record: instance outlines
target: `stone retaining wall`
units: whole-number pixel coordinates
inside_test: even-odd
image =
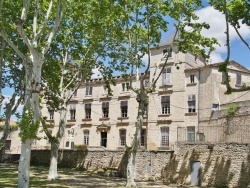
[[[125,151],[96,151],[74,150],[59,150],[59,156],[58,165],[73,167],[81,168],[85,168],[91,170],[98,169],[113,168],[117,168],[117,172],[118,176],[125,177],[126,175],[126,171],[127,157]],[[173,152],[169,151],[138,151],[136,158],[136,179],[141,180],[156,179],[160,179],[162,175],[162,171],[165,167],[164,164],[168,164],[171,158]],[[31,157],[31,164],[38,164],[49,165],[50,157],[50,150],[32,150]]]

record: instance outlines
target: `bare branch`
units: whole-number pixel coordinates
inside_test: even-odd
[[[33,20],[33,44],[36,43],[35,37],[36,37],[37,26],[37,22],[39,9],[39,0],[35,0],[35,5],[36,3],[35,10]]]
[[[34,49],[30,41],[23,28],[23,24],[18,22],[17,23],[17,30],[19,34],[22,38],[27,46],[31,52],[34,52]]]
[[[24,21],[27,19],[27,15],[29,10],[30,4],[30,0],[23,0],[23,5],[21,17],[21,20]]]
[[[0,30],[0,36],[4,37],[3,38],[14,51],[18,54],[21,59],[26,59],[26,56],[19,50],[17,46],[13,44],[13,43],[7,36],[4,32],[5,31]]]
[[[44,31],[46,27],[48,21],[49,15],[50,15],[53,3],[53,0],[51,0],[49,6],[49,7],[46,14],[44,21],[42,26],[38,32],[34,40],[37,41],[41,36],[41,35]]]
[[[48,50],[56,33],[60,23],[63,16],[64,10],[66,6],[66,0],[62,0],[62,2],[60,1],[58,1],[57,6],[56,15],[54,27],[52,29],[48,38],[46,46],[43,49],[43,54],[45,54]]]
[[[250,46],[246,41],[246,39],[245,41],[239,32],[235,25],[233,25],[234,28],[238,35],[242,41],[247,47],[250,51]]]

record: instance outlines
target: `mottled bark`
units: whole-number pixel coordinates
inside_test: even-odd
[[[51,144],[51,152],[50,165],[48,179],[52,180],[53,179],[57,179],[58,177],[57,169],[57,165],[58,161],[57,162],[58,156],[58,152],[59,144],[61,144],[55,141],[52,141]]]

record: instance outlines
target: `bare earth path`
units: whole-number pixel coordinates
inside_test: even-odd
[[[30,188],[40,187],[44,187],[51,188],[49,187],[72,188],[109,188],[114,187],[121,188],[125,187],[126,180],[124,178],[110,177],[102,176],[97,173],[84,171],[80,171],[72,168],[59,168],[58,173],[60,177],[59,179],[52,181],[47,180],[47,176],[49,167],[39,166],[31,166],[30,177]],[[0,188],[17,187],[17,178],[18,176],[17,165],[9,164],[0,164]],[[137,182],[138,187],[150,188],[158,188],[179,187],[177,186],[168,186],[163,184],[163,182]]]

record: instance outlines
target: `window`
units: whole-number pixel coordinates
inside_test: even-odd
[[[65,147],[69,147],[69,141],[67,141],[65,145]]]
[[[54,118],[54,110],[50,109],[49,112],[49,120],[53,120]]]
[[[221,82],[224,83],[226,82],[226,75],[223,71],[222,74],[222,78]]]
[[[148,87],[149,85],[149,80],[144,80],[144,87]]]
[[[79,72],[78,73],[77,81],[81,81],[82,79],[82,74],[83,73]]]
[[[146,129],[142,129],[141,132],[141,143],[140,141],[141,147],[145,147],[146,145]]]
[[[83,131],[84,137],[83,144],[85,145],[89,145],[89,130],[85,130]]]
[[[187,141],[190,142],[194,142],[195,140],[195,127],[187,127]]]
[[[126,130],[122,129],[124,130],[120,130],[120,146],[125,146],[126,144]]]
[[[236,74],[236,85],[241,85],[241,74]]]
[[[104,118],[108,118],[109,116],[109,102],[102,102],[102,108],[103,116]]]
[[[161,146],[169,146],[169,128],[167,127],[162,127],[161,130]]]
[[[195,75],[190,75],[190,83],[194,83]]]
[[[6,151],[7,150],[10,150],[11,146],[11,140],[6,140],[5,143],[4,147]]]
[[[167,85],[171,83],[171,68],[169,67],[167,68],[165,68],[162,73],[162,85]]]
[[[92,90],[93,90],[92,86],[88,86],[86,87],[86,91],[85,95],[92,95]]]
[[[121,117],[127,117],[128,109],[128,101],[121,101]]]
[[[162,110],[162,114],[170,114],[170,96],[162,96],[161,99]]]
[[[71,142],[71,149],[75,148],[74,147],[74,142]]]
[[[170,48],[166,49],[165,50],[164,48],[163,53],[164,58],[167,58],[167,56],[170,57],[172,57],[172,49]]]
[[[71,120],[75,120],[76,110],[76,105],[70,105],[70,118]]]
[[[213,103],[212,106],[212,110],[217,111],[215,110],[219,110],[219,104],[217,104]]]
[[[68,130],[68,137],[74,137],[74,130],[72,129],[70,130]]]
[[[89,104],[85,104],[85,118],[87,119],[91,119],[91,103],[87,103]]]
[[[195,96],[196,95],[189,95],[188,98],[188,112],[195,112],[195,110],[196,102],[194,101],[196,101]]]
[[[129,91],[129,83],[122,83],[122,91]]]
[[[104,86],[103,87],[103,94],[108,94],[108,88]]]

